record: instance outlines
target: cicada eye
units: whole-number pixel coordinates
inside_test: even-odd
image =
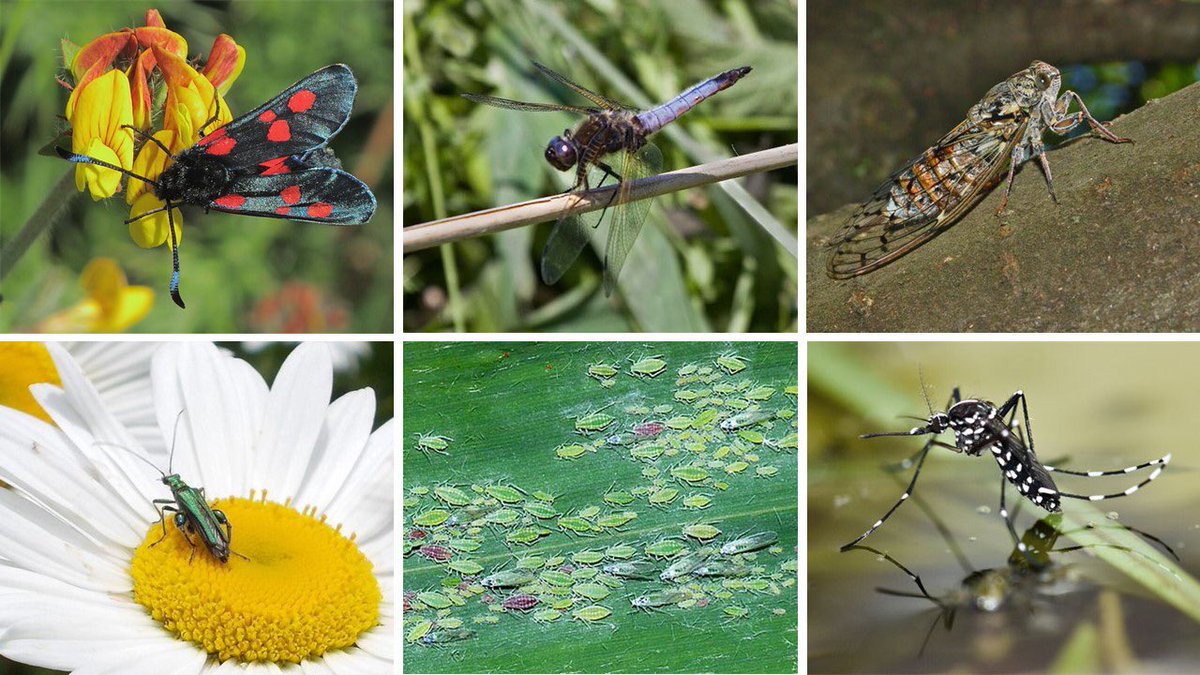
[[[1051,84],[1052,80],[1050,76],[1044,72],[1039,72],[1037,77],[1039,85],[1043,88],[1049,88]]]

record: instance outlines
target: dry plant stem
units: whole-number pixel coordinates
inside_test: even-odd
[[[542,198],[406,227],[403,231],[404,253],[410,253],[454,241],[515,228],[525,225],[556,219],[566,211],[573,214],[599,210],[607,205],[617,185],[580,193],[571,193]],[[768,171],[796,164],[798,160],[798,144],[792,144],[642,179],[632,183],[629,202],[644,199],[763,171]],[[796,245],[793,239],[789,250],[795,252]]]
[[[52,228],[64,210],[73,200],[75,188],[75,168],[71,167],[51,189],[42,202],[22,227],[15,237],[0,244],[0,281],[4,278],[38,237]]]

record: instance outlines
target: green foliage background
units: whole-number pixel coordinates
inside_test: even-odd
[[[469,102],[459,95],[470,91],[529,101],[581,103],[530,71],[534,59],[594,90],[638,108],[663,102],[696,82],[738,65],[752,65],[754,72],[653,137],[664,154],[664,172],[797,141],[798,11],[795,3],[688,0],[619,3],[475,0],[406,3],[404,60],[405,226],[562,192],[569,186],[542,158],[547,140],[580,121],[577,115],[502,111]],[[657,198],[621,276],[621,303],[604,298],[598,287],[602,268],[600,254],[585,252],[560,283],[547,289],[538,278],[537,265],[552,222],[471,239],[405,256],[406,330],[698,331],[767,332],[795,330],[797,262],[716,185]],[[795,171],[789,168],[740,179],[757,202],[789,232],[799,220]]]
[[[687,363],[712,364],[712,359],[728,349],[750,360],[750,368],[735,377],[778,389],[763,409],[772,410],[796,404],[782,389],[796,383],[797,351],[794,343],[549,343],[408,343],[405,347],[405,444],[403,462],[405,497],[412,487],[499,481],[555,494],[554,507],[565,514],[591,504],[602,505],[601,495],[614,481],[625,487],[644,480],[638,477],[643,465],[629,460],[620,449],[604,448],[572,462],[555,459],[554,449],[561,443],[586,442],[572,432],[575,417],[617,401],[607,412],[619,418],[613,430],[635,423],[621,408],[639,400],[649,406],[671,400],[677,369]],[[615,630],[566,620],[542,626],[525,617],[502,616],[499,625],[474,625],[471,617],[487,612],[475,597],[454,614],[478,633],[472,640],[439,648],[405,645],[404,672],[796,672],[798,604],[793,586],[777,596],[736,593],[731,601],[717,601],[708,607],[647,614],[633,611],[628,603],[642,583],[657,591],[658,583],[631,582],[599,604],[612,608]],[[698,521],[714,523],[729,536],[748,530],[774,529],[780,535],[781,556],[762,556],[758,562],[772,568],[797,554],[797,463],[794,455],[761,448],[762,463],[780,467],[779,474],[769,479],[753,478],[753,466],[744,474],[726,478],[729,490],[702,489],[713,496],[713,505],[704,511],[683,511],[678,503],[660,512],[640,500],[627,507],[640,515],[621,532],[572,539],[556,530],[533,547],[518,546],[516,554],[552,555],[606,547],[620,542],[651,541]],[[447,571],[416,554],[403,560],[404,590],[422,591],[440,585]],[[652,380],[630,377],[627,358],[660,355],[668,362],[668,370]],[[468,556],[489,570],[512,558],[508,550],[489,535],[484,547]],[[447,456],[421,454],[414,445],[417,432],[453,437]],[[625,369],[610,389],[585,375],[589,363],[617,362]],[[748,618],[728,622],[720,610],[727,603],[751,609]],[[689,407],[676,402],[673,414],[689,414]],[[772,614],[773,607],[786,610],[782,616]]]
[[[118,260],[133,284],[151,286],[157,297],[150,315],[132,330],[150,332],[280,332],[274,325],[250,316],[255,304],[290,281],[315,286],[327,303],[346,309],[349,325],[326,327],[325,331],[392,332],[393,256],[390,106],[393,94],[392,3],[374,0],[353,0],[298,3],[276,0],[219,4],[172,0],[151,3],[105,0],[84,2],[15,0],[1,4],[0,71],[2,75],[0,135],[4,151],[0,166],[0,241],[10,241],[72,167],[60,159],[36,153],[66,128],[63,113],[69,93],[55,81],[62,73],[60,39],[83,44],[107,32],[144,24],[145,10],[157,7],[169,28],[187,39],[189,56],[207,55],[216,34],[229,33],[247,52],[244,70],[226,96],[234,115],[249,110],[316,69],[332,63],[347,63],[358,78],[359,90],[350,122],[331,145],[348,170],[379,166],[378,176],[367,179],[380,205],[370,224],[352,229],[187,210],[181,246],[182,290],[189,309],[179,312],[165,291],[170,272],[170,248],[140,249],[130,240],[124,220],[129,214],[121,193],[97,204],[70,186],[71,203],[48,237],[43,235],[11,270],[4,270],[0,331],[27,330],[38,321],[82,298],[78,277],[88,260],[104,255]],[[369,134],[379,125],[386,126],[385,141],[367,144]]]

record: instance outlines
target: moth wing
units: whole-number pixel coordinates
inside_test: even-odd
[[[1019,124],[974,124],[964,121],[937,143],[895,173],[858,207],[832,242],[833,253],[828,262],[827,272],[833,279],[847,279],[873,271],[890,263],[926,243],[946,230],[983,198],[997,183],[1010,155],[1013,144],[1020,138],[1027,123],[1027,119]]]
[[[200,152],[225,158],[226,165],[232,170],[249,168],[273,158],[303,154],[322,146],[340,131],[348,120],[357,90],[357,81],[348,66],[335,64],[318,70],[297,82],[259,107],[240,116],[201,139],[189,152]]]
[[[209,209],[239,214],[341,225],[356,225],[368,222],[376,209],[376,200],[369,188],[356,177],[339,169],[327,167],[317,167],[268,175],[262,174],[251,174],[238,177],[230,182],[228,193],[217,198],[207,205]]]

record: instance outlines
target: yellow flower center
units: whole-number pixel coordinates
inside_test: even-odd
[[[220,661],[295,663],[353,645],[359,635],[378,625],[382,595],[370,562],[354,543],[309,508],[302,513],[289,506],[253,498],[236,498],[213,500],[211,507],[224,513],[232,526],[231,555],[225,564],[209,553],[197,534],[188,534],[196,545],[195,552],[167,513],[166,538],[156,546],[163,528],[156,522],[134,554],[131,566],[135,599],[171,633],[198,646]]]
[[[0,405],[17,409],[50,423],[54,423],[29,392],[30,385],[37,383],[48,383],[58,386],[62,384],[52,359],[44,346],[40,343],[20,342],[0,342],[0,364],[4,364],[0,371]]]

